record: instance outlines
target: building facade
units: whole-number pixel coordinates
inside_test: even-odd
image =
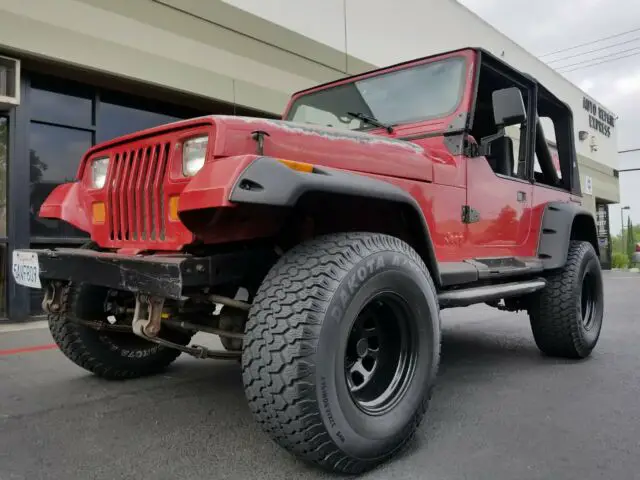
[[[39,294],[14,285],[8,269],[12,249],[33,246],[79,245],[87,240],[85,234],[61,223],[36,217],[39,206],[57,184],[73,179],[81,155],[89,146],[120,135],[178,119],[213,113],[277,117],[294,91],[380,66],[466,46],[481,46],[536,77],[573,107],[585,205],[602,216],[602,225],[606,225],[607,204],[619,201],[616,165],[615,117],[605,108],[454,0],[429,0],[411,3],[411,10],[379,0],[269,0],[59,0],[0,0],[0,73],[0,290],[0,316],[17,320],[39,311]],[[14,102],[2,101],[2,90],[13,91]],[[446,33],[454,24],[464,34],[453,36]],[[603,227],[602,246],[609,244]],[[609,261],[604,248],[603,263]],[[425,28],[424,19],[429,18],[429,28]]]

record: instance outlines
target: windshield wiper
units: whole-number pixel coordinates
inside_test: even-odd
[[[386,129],[388,133],[392,133],[393,129],[392,126],[381,122],[374,117],[368,115],[360,112],[346,112],[346,114],[350,116],[361,120],[372,125],[380,127]]]

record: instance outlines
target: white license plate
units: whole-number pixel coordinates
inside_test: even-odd
[[[34,252],[14,251],[13,254],[13,259],[12,270],[15,281],[20,285],[33,288],[42,288],[40,280],[40,275],[38,259],[38,255]]]

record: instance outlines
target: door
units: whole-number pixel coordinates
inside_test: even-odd
[[[505,172],[495,171],[496,167],[500,168],[500,161],[490,157],[480,156],[467,159],[467,205],[472,215],[468,220],[467,240],[470,247],[484,247],[472,256],[509,256],[518,254],[513,250],[525,244],[529,235],[531,218],[530,211],[532,203],[532,185],[529,181],[516,177],[511,169],[511,176]],[[513,140],[506,137],[503,142],[507,147],[512,146]]]
[[[523,165],[519,140],[525,141],[525,130],[516,125],[505,129],[505,136],[491,142],[490,154],[467,158],[467,206],[472,214],[467,223],[467,244],[473,251],[472,257],[510,256],[523,255],[522,248],[526,243],[530,233],[533,185],[526,177],[526,169]]]
[[[472,213],[466,220],[466,244],[465,258],[528,256],[531,252],[527,241],[530,235],[533,185],[531,181],[530,167],[534,142],[536,110],[535,105],[536,92],[534,84],[520,74],[489,58],[485,58],[481,64],[474,107],[473,121],[469,131],[469,142],[479,148],[468,148],[466,162],[466,195],[467,209]]]

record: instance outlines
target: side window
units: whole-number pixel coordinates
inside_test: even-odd
[[[525,173],[524,169],[525,155],[524,151],[521,151],[521,139],[524,145],[525,139],[523,135],[524,130],[521,125],[516,125],[514,126],[510,126],[505,129],[505,133],[509,138],[512,145],[512,153],[514,160],[512,167],[511,176],[516,177],[524,178]]]
[[[551,159],[558,178],[562,179],[562,174],[560,166],[558,151],[556,145],[555,126],[550,117],[546,116],[547,117],[540,117],[540,123],[544,131],[547,146],[551,155]],[[534,173],[544,184],[544,178],[537,152],[535,152],[534,163]]]
[[[527,174],[524,144],[526,131],[525,124],[506,126],[504,137],[491,141],[490,150],[486,157],[488,163],[492,170],[499,176],[526,179]],[[491,69],[484,66],[481,68],[476,100],[475,111],[471,136],[479,145],[482,139],[498,133],[498,128],[495,122],[492,97],[494,91],[515,86],[513,82]],[[527,102],[527,89],[521,88],[522,97],[526,108]]]
[[[541,127],[545,139],[544,143],[536,142],[536,148],[534,158],[534,180],[539,184],[560,188],[565,188],[566,183],[563,174],[562,161],[568,161],[571,163],[567,158],[561,158],[567,156],[569,151],[567,147],[565,137],[557,132],[562,132],[560,122],[562,122],[562,116],[556,115],[555,109],[551,109],[544,99],[540,99],[538,108],[539,110],[539,116],[538,131]],[[539,130],[536,135],[540,135]]]

